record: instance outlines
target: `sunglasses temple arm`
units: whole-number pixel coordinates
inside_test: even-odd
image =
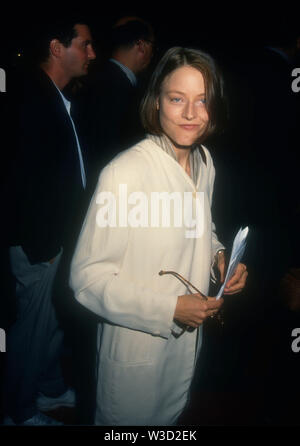
[[[189,286],[195,290],[198,293],[206,300],[207,300],[207,296],[205,295],[186,279],[184,278],[179,274],[173,271],[161,271],[160,270],[159,275],[170,274],[174,275],[177,279],[181,281],[188,289],[189,293],[190,292],[192,291],[189,289]]]

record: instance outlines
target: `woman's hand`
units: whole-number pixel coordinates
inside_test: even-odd
[[[228,282],[224,290],[224,295],[229,295],[236,294],[242,291],[245,285],[248,274],[246,265],[239,263],[232,277]]]
[[[218,313],[224,301],[222,298],[217,300],[213,297],[208,297],[208,300],[204,300],[200,293],[192,294],[179,296],[175,310],[174,319],[188,326],[196,328],[204,322],[209,316],[213,316]]]
[[[219,270],[220,276],[220,282],[223,283],[225,279],[226,262],[225,261],[225,251],[223,250],[219,250],[216,255],[215,264],[216,265],[218,270]]]
[[[232,278],[228,282],[224,290],[224,295],[235,294],[241,292],[245,285],[248,274],[247,269],[245,264],[239,263]],[[219,271],[220,275],[220,282],[223,283],[225,279],[226,262],[225,257],[225,251],[221,250],[217,252],[216,261],[216,265]]]

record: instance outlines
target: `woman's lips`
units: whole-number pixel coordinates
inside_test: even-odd
[[[198,125],[180,125],[181,128],[189,131],[194,130],[198,128]]]

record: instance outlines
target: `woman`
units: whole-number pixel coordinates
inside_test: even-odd
[[[199,143],[215,130],[217,123],[216,105],[222,97],[222,84],[212,59],[201,51],[182,48],[171,48],[160,61],[152,77],[148,91],[141,108],[142,121],[149,134],[145,140],[119,155],[103,169],[80,236],[71,269],[71,284],[77,300],[102,318],[98,331],[98,380],[95,425],[174,425],[187,401],[196,361],[201,347],[203,322],[207,317],[216,315],[224,299],[204,298],[209,286],[211,266],[216,261],[223,277],[224,271],[224,248],[216,236],[210,210],[215,172],[209,151]],[[225,294],[237,294],[244,286],[247,274],[245,265],[240,264],[225,290]],[[175,271],[196,286],[201,293],[194,293],[190,286],[170,274],[159,274],[161,270]]]

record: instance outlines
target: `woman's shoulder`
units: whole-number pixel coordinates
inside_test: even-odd
[[[100,177],[106,178],[112,176],[119,182],[125,182],[132,183],[143,177],[149,170],[150,166],[150,158],[154,155],[151,152],[151,141],[149,145],[149,140],[145,139],[130,148],[121,152],[108,163],[102,170]]]
[[[208,169],[214,166],[213,159],[211,155],[210,149],[206,146],[202,144],[201,145],[201,150],[199,150],[199,155],[202,159],[203,161],[203,157],[205,159],[205,163]],[[201,152],[202,152],[204,156],[202,156]]]
[[[155,146],[153,142],[146,138],[145,138],[133,146],[121,152],[111,161],[107,167],[110,166],[113,168],[121,169],[123,168],[128,169],[133,162],[135,164],[131,167],[137,167],[141,168],[142,167],[147,168],[149,161],[149,156],[151,157],[155,156],[156,151],[154,150]]]

